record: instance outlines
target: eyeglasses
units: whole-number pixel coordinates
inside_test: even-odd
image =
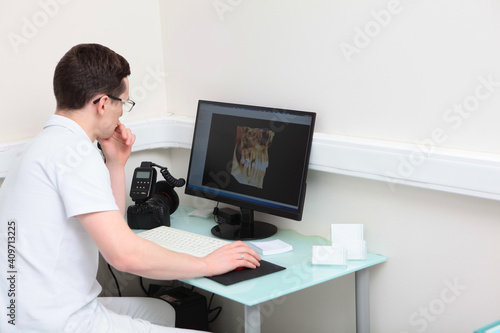
[[[134,101],[130,100],[126,100],[110,95],[105,95],[114,100],[120,101],[123,102],[123,111],[125,112],[129,112],[132,110],[136,103]],[[105,97],[103,96],[102,96],[97,99],[93,101],[93,104],[97,104],[102,97]]]

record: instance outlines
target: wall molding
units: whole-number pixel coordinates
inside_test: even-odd
[[[315,132],[310,162],[310,169],[314,170],[363,178],[385,182],[391,190],[400,184],[496,200],[500,200],[500,155],[438,148],[433,146],[416,145],[335,135]],[[180,115],[170,114],[164,117],[156,118],[127,124],[138,137],[132,151],[141,151],[151,149],[181,148],[190,149],[194,127],[194,118]],[[29,139],[0,145],[0,178],[5,177],[13,159]]]

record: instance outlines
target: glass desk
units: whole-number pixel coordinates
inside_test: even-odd
[[[474,333],[500,333],[500,320],[480,329],[474,331]]]
[[[318,265],[311,265],[312,245],[329,245],[330,241],[318,236],[304,236],[292,230],[278,230],[277,234],[265,240],[280,239],[292,245],[293,251],[275,255],[261,256],[265,260],[286,267],[285,270],[228,286],[222,285],[206,278],[195,278],[181,279],[181,281],[240,303],[245,306],[245,333],[260,333],[260,304],[264,302],[355,272],[356,316],[357,333],[369,333],[369,272],[367,268],[386,261],[387,257],[375,254],[368,253],[367,260],[359,261],[348,261],[347,267],[341,267]],[[212,218],[204,219],[187,215],[192,209],[185,207],[180,207],[171,217],[171,226],[177,228],[205,235],[211,236],[210,230],[215,224]]]

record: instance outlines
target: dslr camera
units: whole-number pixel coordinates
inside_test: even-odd
[[[170,226],[170,215],[175,212],[179,205],[179,197],[173,188],[184,186],[185,180],[181,178],[177,179],[172,176],[166,167],[161,166],[151,162],[142,162],[140,167],[136,168],[134,172],[131,186],[130,195],[135,204],[128,207],[127,212],[127,222],[131,229],[150,229],[161,226]],[[165,180],[156,182],[157,172],[154,167],[160,168],[160,172]]]

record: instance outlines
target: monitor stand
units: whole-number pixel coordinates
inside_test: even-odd
[[[219,224],[211,229],[212,234],[217,237],[229,240],[250,240],[267,238],[273,235],[277,232],[277,227],[266,222],[254,221],[254,211],[246,208],[241,208],[241,220],[239,224]]]

